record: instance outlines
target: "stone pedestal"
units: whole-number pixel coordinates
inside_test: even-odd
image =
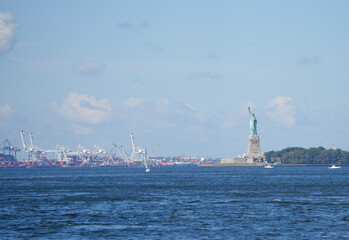
[[[262,158],[263,156],[262,151],[261,153],[260,142],[259,136],[250,136],[248,140],[248,147],[247,151],[246,156],[250,158]]]

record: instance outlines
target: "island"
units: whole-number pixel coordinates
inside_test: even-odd
[[[316,148],[312,147],[308,149],[300,147],[289,147],[279,151],[270,151],[264,153],[265,159],[268,163],[291,164],[338,164],[342,165],[345,164],[349,164],[349,152],[339,149],[326,149],[321,146]]]

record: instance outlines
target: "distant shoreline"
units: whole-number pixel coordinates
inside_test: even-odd
[[[201,164],[196,166],[201,167],[264,167],[264,165],[258,164],[237,164],[239,163],[233,164],[235,163],[229,164],[223,164],[217,163],[219,164]],[[275,165],[275,167],[294,167],[317,166],[332,166],[332,164],[277,164],[279,165]],[[337,164],[335,165],[342,166],[349,166],[348,164]]]
[[[158,166],[150,166],[150,168],[182,167],[235,167],[263,167],[266,165],[264,164],[254,164],[240,163],[233,164],[235,163],[230,163],[222,164],[219,163],[215,164],[201,164],[193,165],[195,164],[187,165],[180,165]],[[23,166],[9,166],[5,167],[0,167],[0,169],[13,168],[13,169],[18,168],[34,169],[35,168],[67,168],[65,169],[74,168],[111,168],[115,167],[128,168],[145,168],[142,166],[104,166],[94,167],[88,166],[82,167],[72,166],[68,167],[56,166],[35,166],[27,168]],[[318,166],[329,167],[333,165],[331,164],[276,164],[278,165],[274,165],[274,167],[314,167]],[[345,167],[349,166],[349,164],[335,164],[338,166],[345,166]]]

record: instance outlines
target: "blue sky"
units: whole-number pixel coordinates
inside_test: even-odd
[[[249,115],[247,107],[251,107],[257,118],[262,151],[279,150],[290,146],[331,148],[332,144],[344,150],[349,150],[348,134],[349,106],[348,100],[349,78],[349,62],[348,1],[32,1],[0,0],[0,79],[2,92],[0,96],[0,142],[7,138],[15,145],[21,146],[20,133],[21,128],[28,134],[33,131],[37,143],[41,148],[52,149],[57,143],[75,149],[79,143],[90,149],[95,143],[107,149],[112,149],[112,142],[130,148],[129,132],[134,132],[137,143],[151,151],[159,144],[158,155],[197,155],[209,157],[232,157],[246,152],[249,132]]]

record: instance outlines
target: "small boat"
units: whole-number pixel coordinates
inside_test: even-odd
[[[145,172],[147,173],[150,172],[150,168],[146,168]]]
[[[275,167],[269,164],[267,165],[265,165],[264,168],[272,168]]]
[[[330,167],[327,168],[332,169],[336,169],[341,168],[341,166],[337,166],[334,164]]]

